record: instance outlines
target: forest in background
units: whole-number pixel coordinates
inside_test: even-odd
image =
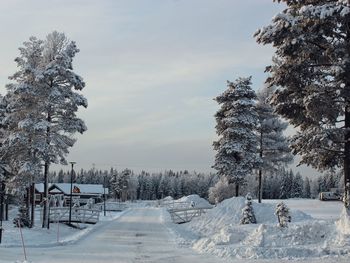
[[[208,174],[194,172],[184,171],[175,172],[171,170],[155,173],[150,173],[143,171],[137,174],[129,169],[118,171],[112,168],[109,170],[101,170],[92,168],[88,170],[81,169],[73,174],[73,183],[90,184],[102,184],[109,189],[110,197],[117,199],[121,198],[122,190],[126,191],[128,200],[152,200],[161,199],[167,196],[171,196],[176,199],[193,194],[197,194],[201,197],[205,198],[214,203],[233,196],[234,192],[224,178],[220,178],[217,174],[212,173]],[[329,191],[333,188],[343,188],[343,182],[341,173],[328,173],[311,179],[300,174],[287,169],[281,169],[275,173],[264,175],[262,194],[263,199],[309,198],[318,198],[318,192]],[[257,198],[258,190],[258,185],[257,172],[247,176],[247,182],[242,189],[242,194],[250,193],[255,198]],[[71,171],[58,170],[50,173],[49,177],[51,183],[70,183],[71,177]],[[41,182],[43,178],[37,178],[37,182]]]

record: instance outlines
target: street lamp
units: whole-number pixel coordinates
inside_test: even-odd
[[[71,166],[71,175],[70,190],[70,200],[69,215],[69,225],[71,225],[71,220],[72,204],[72,195],[73,181],[74,165],[75,164],[77,163],[75,162],[70,162]]]
[[[103,196],[104,202],[104,216],[106,216],[106,176],[104,176],[103,184],[104,198]]]

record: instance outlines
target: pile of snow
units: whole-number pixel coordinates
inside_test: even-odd
[[[168,196],[164,198],[163,197],[163,201],[173,201],[174,200],[173,197],[169,196]]]
[[[349,215],[345,207],[343,207],[343,209],[341,213],[340,218],[336,223],[337,228],[339,232],[344,234],[345,235],[350,235],[350,220]]]
[[[176,227],[176,232],[180,234],[187,233],[183,238],[196,237],[191,240],[186,240],[191,244],[193,248],[199,252],[205,252],[217,255],[221,257],[261,259],[284,258],[298,258],[319,257],[332,255],[336,256],[350,254],[350,234],[345,230],[350,230],[348,218],[344,216],[343,221],[338,221],[337,226],[333,221],[317,220],[308,215],[303,212],[296,210],[291,210],[291,215],[292,219],[287,228],[278,227],[278,220],[275,214],[275,205],[269,204],[259,204],[253,201],[253,208],[257,220],[257,224],[240,225],[240,220],[242,216],[242,210],[245,205],[245,198],[241,197],[236,197],[226,200],[219,204],[204,215],[194,219],[190,222]]]
[[[195,194],[187,196],[181,198],[175,201],[177,202],[184,203],[188,203],[189,205],[193,204],[196,207],[210,207],[212,206],[206,199],[202,198]]]
[[[223,226],[231,225],[235,225],[239,224],[242,216],[242,210],[245,206],[245,198],[241,197],[233,197],[222,202],[218,204],[214,209],[208,210],[206,214],[199,218],[195,218],[191,221],[189,225],[193,228],[206,233],[209,231],[212,232],[216,232]],[[256,218],[258,224],[265,223],[270,223],[277,224],[278,220],[275,214],[275,206],[268,204],[259,204],[253,201],[253,208]],[[293,212],[291,210],[292,222],[297,222],[305,220],[309,220],[313,217],[295,209]]]

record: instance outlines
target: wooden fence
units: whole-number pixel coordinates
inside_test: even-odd
[[[83,208],[73,208],[72,206],[71,213],[71,222],[76,223],[81,223],[94,224],[98,222],[99,220],[100,210]],[[69,214],[70,208],[68,207],[52,207],[49,211],[49,218],[50,222],[54,223],[59,222],[69,222]]]
[[[122,211],[126,209],[126,205],[125,203],[117,202],[106,202],[106,211]],[[104,203],[98,203],[93,205],[94,209],[96,209],[102,211],[104,210]]]
[[[207,210],[212,208],[211,206],[193,207],[187,205],[187,207],[179,207],[179,206],[172,208],[168,208],[167,210],[170,214],[173,222],[179,224],[189,222],[195,217],[198,217],[205,213],[206,213]]]

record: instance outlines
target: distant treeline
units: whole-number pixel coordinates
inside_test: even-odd
[[[160,199],[171,195],[174,199],[191,194],[197,194],[201,197],[209,199],[209,188],[215,189],[215,185],[220,184],[220,178],[215,174],[207,174],[194,172],[184,171],[175,172],[171,170],[157,173],[148,173],[143,171],[139,173],[126,169],[120,172],[112,168],[113,169],[101,171],[103,170],[92,169],[87,170],[82,169],[74,174],[73,179],[74,183],[97,184],[102,184],[109,189],[110,196],[117,199],[122,198],[128,199],[151,200]],[[281,169],[273,174],[263,175],[263,199],[309,198],[317,198],[320,191],[330,191],[331,188],[336,188],[344,186],[340,173],[330,173],[317,177],[311,178],[303,176],[299,173],[295,173],[291,170]],[[247,179],[246,183],[242,190],[242,196],[249,192],[255,197],[257,196],[257,179],[256,175],[249,175]],[[70,183],[71,172],[61,170],[50,174],[50,182],[63,183]],[[228,196],[233,196],[233,190],[227,189],[225,194],[225,190],[220,190],[224,196],[218,199],[224,199]]]

